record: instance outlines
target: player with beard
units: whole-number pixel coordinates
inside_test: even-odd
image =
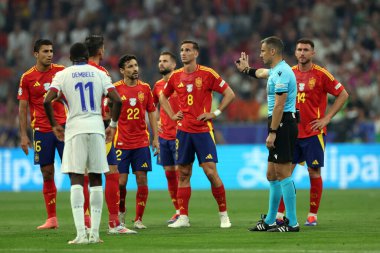
[[[177,122],[171,119],[163,109],[160,109],[158,125],[158,129],[160,148],[160,153],[157,158],[157,164],[162,165],[164,169],[167,180],[169,193],[176,212],[168,221],[169,225],[174,222],[179,218],[179,208],[177,199],[178,179],[178,173],[175,160],[176,148],[175,140],[176,138],[176,134]],[[176,66],[176,59],[174,54],[167,51],[165,51],[160,54],[158,65],[160,74],[162,75],[162,79],[156,82],[153,91],[154,102],[157,106],[159,102],[159,97],[164,88],[164,87]],[[179,111],[179,102],[177,94],[174,92],[168,99],[171,107],[175,112]]]
[[[120,175],[119,183],[120,193],[119,220],[125,224],[125,211],[126,187],[128,180],[129,166],[136,177],[137,186],[136,201],[136,213],[134,221],[134,228],[143,229],[147,228],[142,222],[144,212],[148,196],[148,185],[147,172],[152,170],[151,155],[149,147],[150,143],[149,133],[145,118],[147,112],[151,129],[153,133],[152,146],[155,155],[159,154],[159,147],[155,109],[152,93],[149,84],[142,82],[139,78],[139,68],[137,58],[132,55],[125,55],[120,58],[118,66],[123,77],[123,79],[113,84],[119,93],[122,100],[122,112],[118,123],[117,132],[115,138],[115,146],[117,150],[118,168]]]

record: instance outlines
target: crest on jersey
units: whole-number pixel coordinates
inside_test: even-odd
[[[299,91],[304,91],[305,85],[304,83],[299,83]]]
[[[144,100],[144,93],[140,91],[138,93],[138,99],[140,102],[141,104]]]
[[[137,101],[137,99],[135,98],[129,98],[129,102],[131,106],[135,106]]]
[[[197,77],[195,80],[195,86],[198,88],[196,89],[201,89],[202,85],[202,78],[201,77]]]
[[[313,76],[311,79],[309,79],[308,87],[312,90],[315,86],[316,80]]]
[[[49,89],[50,85],[50,83],[44,83],[43,86],[46,91]]]
[[[189,93],[193,91],[193,84],[187,84],[186,87],[188,93],[189,91]]]

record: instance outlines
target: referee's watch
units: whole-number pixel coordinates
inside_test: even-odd
[[[277,129],[275,129],[269,128],[269,133],[277,133]]]

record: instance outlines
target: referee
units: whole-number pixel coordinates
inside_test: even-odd
[[[268,136],[266,140],[266,145],[269,151],[267,174],[267,178],[270,184],[269,204],[268,213],[261,218],[255,227],[248,229],[252,231],[287,232],[298,232],[299,230],[296,213],[296,190],[291,176],[292,170],[293,151],[298,133],[295,106],[296,102],[297,90],[296,78],[290,66],[284,61],[282,56],[284,48],[283,42],[278,37],[272,36],[261,41],[261,51],[260,56],[264,63],[269,69],[262,68],[258,69],[250,68],[248,56],[245,52],[241,52],[241,57],[236,61],[236,65],[239,71],[255,78],[267,78],[268,121]],[[276,224],[276,213],[282,195],[283,197],[289,220],[278,226]]]

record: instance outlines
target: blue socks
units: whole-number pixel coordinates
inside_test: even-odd
[[[277,180],[273,181],[269,181],[270,185],[269,200],[269,209],[266,216],[265,223],[270,225],[274,223],[276,220],[276,216],[278,208],[282,194],[282,191],[281,182]]]
[[[296,208],[296,190],[293,181],[291,177],[287,177],[279,182],[281,186],[283,198],[285,206],[286,211],[286,215],[289,220],[289,226],[295,226],[298,222],[297,223]],[[279,206],[277,205],[276,209]]]

